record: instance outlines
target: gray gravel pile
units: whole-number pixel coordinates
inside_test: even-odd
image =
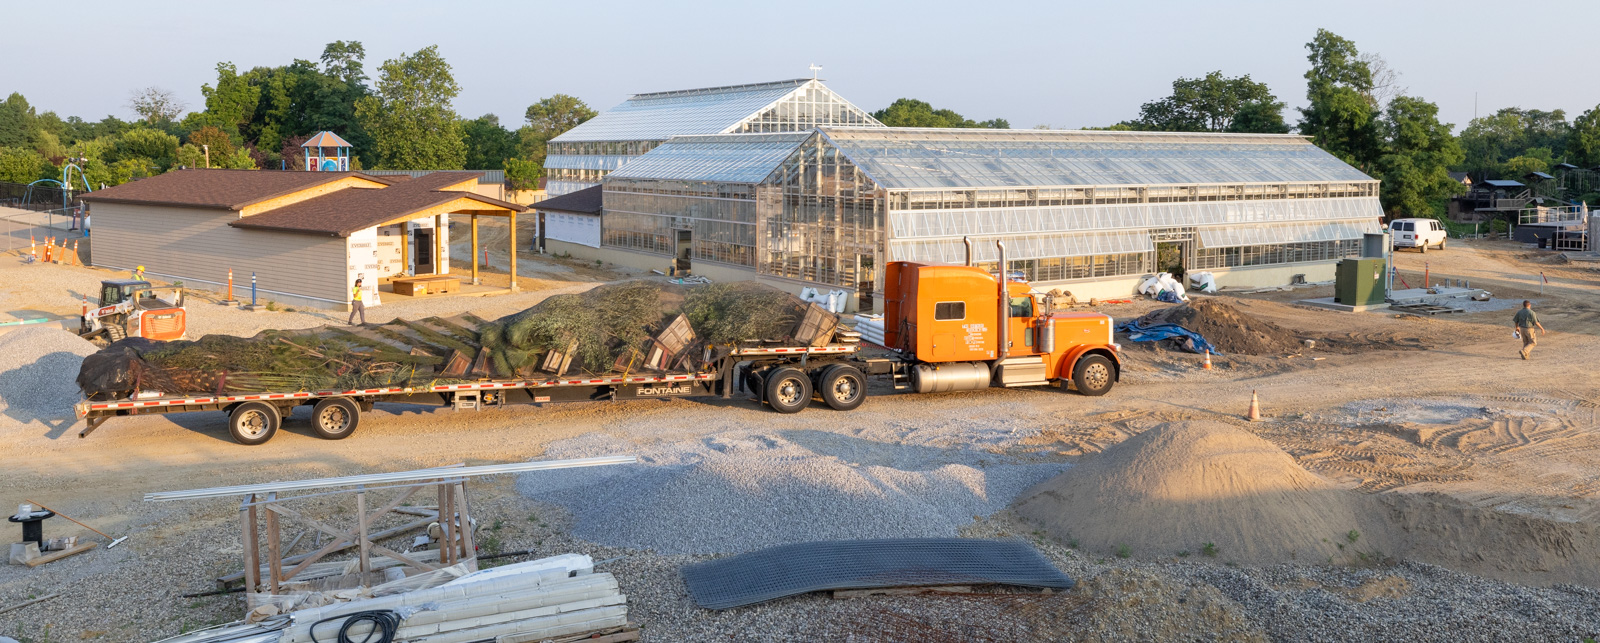
[[[1025,488],[1063,472],[1068,465],[1056,463],[1021,463],[984,452],[879,442],[820,432],[755,433],[747,431],[644,447],[596,433],[551,446],[547,458],[571,458],[630,453],[640,455],[641,464],[529,473],[519,478],[518,489],[527,497],[564,506],[576,517],[575,536],[598,543],[668,553],[735,553],[786,543],[834,539],[955,536],[958,528],[1002,508]]]
[[[37,420],[50,420],[73,416],[73,404],[79,400],[80,394],[75,381],[82,359],[97,350],[93,344],[59,328],[34,327],[15,330],[0,334],[0,409],[6,419],[0,422],[25,424]]]

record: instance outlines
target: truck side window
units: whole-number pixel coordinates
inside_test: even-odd
[[[965,319],[965,302],[959,301],[954,302],[938,302],[935,306],[935,321],[944,321],[961,320]]]
[[[1031,297],[1012,297],[1010,300],[1010,316],[1016,318],[1025,318],[1033,316],[1033,301]]]

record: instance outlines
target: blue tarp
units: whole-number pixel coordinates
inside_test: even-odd
[[[1220,352],[1199,334],[1174,324],[1143,324],[1139,318],[1118,324],[1117,331],[1126,333],[1130,340],[1138,342],[1168,339],[1179,339],[1183,348],[1194,353],[1201,353],[1209,349],[1212,354],[1220,354]]]

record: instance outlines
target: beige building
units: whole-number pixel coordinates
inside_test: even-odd
[[[375,176],[354,172],[322,172],[190,169],[171,172],[84,195],[93,215],[94,265],[123,270],[145,265],[148,275],[193,285],[223,286],[233,270],[236,298],[248,299],[253,274],[259,297],[284,303],[330,308],[348,308],[355,279],[360,276],[369,290],[397,277],[450,274],[450,217],[467,217],[475,233],[479,216],[505,217],[513,223],[524,207],[479,193],[479,172],[435,172],[412,176]],[[477,278],[476,257],[472,257],[472,280]]]

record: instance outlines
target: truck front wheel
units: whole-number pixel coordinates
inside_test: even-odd
[[[281,417],[277,408],[262,402],[247,402],[234,408],[230,415],[229,429],[231,437],[240,444],[253,446],[265,443],[273,437],[281,422]]]
[[[776,412],[787,414],[797,413],[802,410],[810,403],[812,396],[812,388],[810,378],[802,371],[793,367],[781,367],[769,373],[766,378],[765,395],[767,401]]]
[[[842,364],[836,364],[825,369],[821,375],[819,383],[819,391],[824,402],[832,409],[843,411],[853,410],[861,405],[866,397],[865,378],[857,368]]]
[[[347,438],[355,431],[359,421],[359,408],[355,402],[345,397],[323,398],[314,406],[312,416],[312,427],[314,432],[323,439],[335,440]]]
[[[1073,383],[1079,393],[1088,396],[1100,396],[1110,391],[1115,381],[1115,368],[1109,359],[1101,355],[1088,355],[1078,360],[1073,370]]]

